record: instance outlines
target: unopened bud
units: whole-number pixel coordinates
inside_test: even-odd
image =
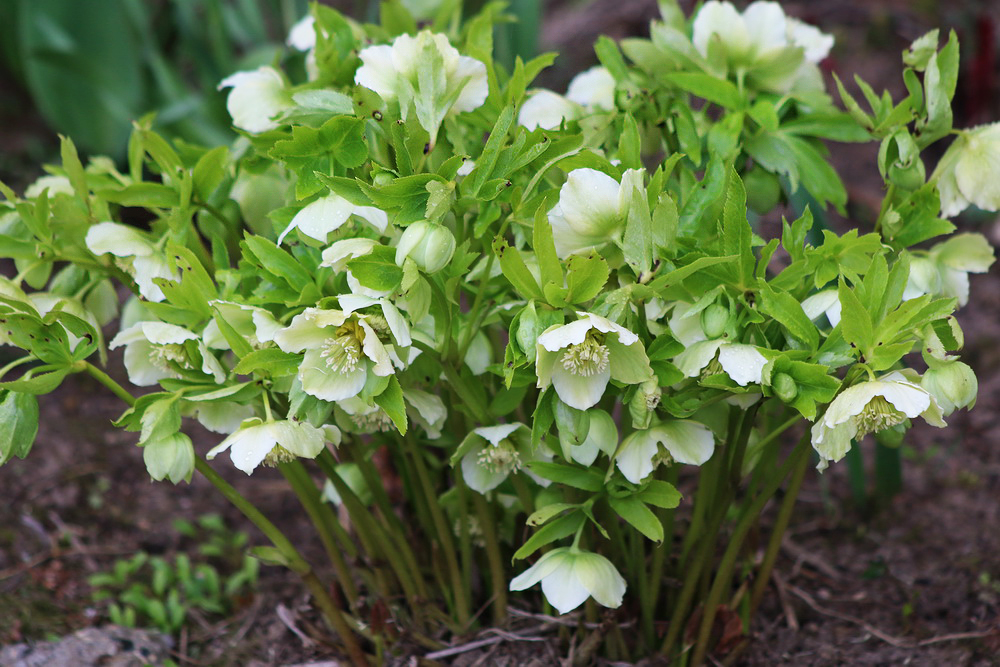
[[[701,326],[707,338],[712,339],[718,338],[724,333],[729,321],[729,313],[728,309],[721,305],[716,303],[709,306],[701,312],[700,320]]]
[[[771,383],[771,387],[775,394],[781,400],[786,403],[793,401],[798,396],[798,389],[797,384],[793,378],[787,374],[779,372],[772,377]]]
[[[444,268],[450,261],[455,251],[456,241],[451,231],[445,226],[422,220],[409,225],[401,236],[396,250],[395,261],[397,265],[402,265],[404,259],[408,257],[425,273],[432,274]]]
[[[976,399],[978,390],[978,381],[972,369],[967,365],[959,361],[950,361],[940,364],[936,364],[925,372],[921,380],[921,386],[932,394],[941,408],[944,416],[948,416],[957,409],[973,407]]]
[[[889,182],[902,189],[908,191],[912,191],[918,189],[924,185],[926,181],[926,176],[924,164],[919,157],[915,157],[906,164],[900,162],[896,162],[890,165],[888,170]]]

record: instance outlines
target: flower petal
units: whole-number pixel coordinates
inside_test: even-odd
[[[562,614],[568,613],[580,605],[590,596],[590,592],[586,587],[577,574],[575,565],[576,557],[566,560],[541,580],[542,591],[548,602]]]
[[[611,375],[610,367],[605,369],[590,376],[577,375],[565,369],[562,364],[556,363],[552,368],[551,380],[557,394],[562,401],[571,407],[582,410],[586,410],[597,404],[603,396]]]
[[[730,378],[740,386],[745,386],[750,383],[760,384],[762,380],[761,375],[767,360],[758,350],[755,346],[742,344],[725,344],[719,347],[719,362],[723,369]]]

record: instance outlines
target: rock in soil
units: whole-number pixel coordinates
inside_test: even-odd
[[[85,628],[56,641],[18,644],[0,648],[0,667],[93,667],[99,665],[103,667],[141,667],[145,665],[160,665],[168,658],[173,642],[169,636],[157,632],[114,626],[107,626],[103,628]]]

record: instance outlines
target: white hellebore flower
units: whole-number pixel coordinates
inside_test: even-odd
[[[731,3],[711,0],[704,4],[693,21],[692,42],[698,52],[712,63],[722,62],[730,73],[754,76],[759,84],[768,89],[784,91],[801,86],[815,87],[821,83],[816,65],[828,55],[833,43],[833,38],[812,26],[787,16],[777,2],[758,1],[750,3],[741,14]]]
[[[85,240],[88,249],[96,255],[109,253],[118,258],[115,264],[135,280],[141,296],[150,301],[158,302],[163,301],[165,297],[160,287],[153,282],[156,277],[176,281],[180,278],[160,248],[139,231],[126,225],[110,222],[101,222],[89,228]]]
[[[930,180],[936,179],[941,201],[941,216],[953,217],[961,213],[971,204],[987,211],[1000,211],[1000,122],[961,131],[942,157]]]
[[[276,129],[281,125],[273,119],[286,110],[294,106],[286,89],[285,81],[280,73],[272,67],[262,66],[255,70],[238,72],[224,79],[219,85],[219,89],[232,88],[227,99],[227,109],[233,120],[234,126],[252,134],[256,134]]]
[[[972,233],[956,235],[930,249],[925,256],[917,256],[911,262],[909,280],[902,299],[907,300],[926,294],[957,298],[960,306],[967,305],[969,297],[969,273],[982,273],[987,272],[995,259],[992,247],[982,234]]]
[[[530,93],[530,97],[523,104],[518,116],[518,123],[530,130],[540,127],[547,130],[558,128],[564,120],[569,121],[581,118],[584,114],[600,110],[611,111],[614,107],[615,80],[605,67],[597,66],[576,75],[570,83],[565,97],[547,89],[538,89]]]
[[[109,344],[110,350],[125,345],[124,363],[131,382],[138,386],[150,386],[166,378],[181,377],[177,369],[196,370],[213,377],[216,383],[223,383],[226,373],[221,364],[211,353],[197,335],[179,326],[155,321],[141,321],[121,331]],[[192,356],[186,343],[197,340],[196,347],[200,355]]]
[[[537,451],[532,448],[530,430],[522,423],[513,423],[476,428],[463,439],[451,460],[452,466],[460,461],[463,477],[468,486],[479,493],[484,494],[492,490],[502,483],[511,473],[521,471],[527,463],[540,460],[545,461],[551,460],[552,456],[541,445]],[[543,486],[548,486],[550,482],[524,470],[530,477]]]
[[[321,242],[326,242],[329,233],[340,228],[353,214],[365,220],[381,233],[385,231],[388,224],[387,213],[375,207],[355,205],[335,193],[319,198],[303,207],[292,219],[289,224],[278,237],[278,245],[294,229],[298,229],[299,233]]]
[[[319,455],[328,439],[339,445],[340,434],[336,427],[328,425],[321,430],[305,422],[286,420],[265,422],[255,417],[244,421],[237,430],[208,452],[207,457],[210,460],[228,448],[233,464],[249,476],[260,463],[273,467],[299,457],[312,459]]]
[[[390,376],[394,371],[390,351],[394,346],[381,340],[397,333],[392,331],[393,323],[379,315],[313,308],[308,309],[294,317],[289,326],[277,332],[273,339],[284,352],[295,353],[305,351],[304,359],[299,368],[298,376],[306,393],[326,401],[336,401],[359,395],[370,378]],[[403,345],[401,330],[395,342]],[[408,329],[404,339],[408,341]]]
[[[558,396],[568,406],[581,410],[586,410],[596,405],[603,395],[609,381],[613,379],[624,384],[638,384],[653,376],[646,353],[636,334],[601,316],[577,311],[578,320],[565,325],[550,327],[538,337],[536,351],[537,387],[543,389],[552,384]]]
[[[529,130],[533,130],[539,127],[546,130],[558,129],[564,120],[569,121],[575,120],[581,117],[583,111],[580,105],[556,93],[546,89],[539,89],[532,92],[528,98],[522,105],[518,115],[518,124],[524,126]]]
[[[657,424],[648,429],[635,431],[624,440],[615,457],[616,465],[626,479],[637,485],[660,464],[671,460],[686,464],[699,466],[708,461],[714,451],[714,435],[708,427],[698,422],[686,420],[672,420]]]
[[[700,313],[693,313],[690,304],[678,303],[674,308],[670,321],[670,328],[674,335],[687,348],[674,359],[675,366],[687,377],[696,377],[717,357],[723,372],[741,387],[751,384],[760,384],[763,369],[767,362],[766,357],[753,345],[728,342],[725,338],[707,339],[703,331],[700,320]]]
[[[944,427],[941,408],[929,392],[896,371],[878,379],[854,385],[841,392],[830,404],[825,413],[812,427],[812,444],[820,457],[819,470],[825,469],[830,461],[838,461],[849,451],[852,439],[861,439],[864,435],[887,429],[919,416],[923,417],[926,422],[937,427]]]
[[[626,588],[626,582],[609,560],[598,554],[582,551],[575,547],[561,547],[547,552],[530,568],[512,580],[509,587],[511,591],[522,591],[541,581],[542,591],[547,601],[562,614],[572,611],[591,596],[604,607],[615,608],[620,607]]]
[[[558,202],[547,214],[552,229],[557,255],[564,259],[572,254],[583,253],[620,240],[623,233],[629,207],[636,189],[644,195],[643,171],[630,169],[625,172],[620,183],[601,171],[588,168],[572,170],[561,188]]]
[[[378,93],[385,100],[398,100],[403,121],[414,111],[420,125],[429,133],[433,145],[442,121],[448,114],[475,110],[484,103],[489,91],[486,66],[476,59],[461,55],[450,43],[446,35],[423,30],[415,36],[403,34],[395,38],[391,45],[377,45],[366,48],[358,53],[363,65],[356,71],[355,82]]]

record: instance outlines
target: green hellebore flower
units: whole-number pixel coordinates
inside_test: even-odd
[[[923,374],[920,385],[932,395],[940,406],[944,417],[948,416],[958,409],[963,408],[971,408],[975,404],[978,391],[978,381],[974,372],[968,365],[959,361],[950,360],[943,362],[936,363]]]
[[[561,547],[547,552],[530,568],[512,580],[509,587],[511,591],[521,591],[541,582],[542,591],[548,602],[562,614],[568,613],[583,603],[589,597],[593,597],[599,604],[613,609],[620,606],[626,589],[626,582],[609,560],[598,554],[582,551],[574,547]]]
[[[548,213],[557,255],[562,258],[600,248],[607,244],[620,241],[634,190],[638,187],[642,192],[642,170],[627,169],[620,182],[603,172],[588,168],[579,168],[571,171],[561,189],[558,202]]]
[[[449,114],[475,110],[483,104],[489,92],[486,66],[478,60],[460,54],[451,44],[446,35],[423,30],[415,36],[403,34],[395,38],[391,45],[376,45],[365,48],[359,54],[362,64],[355,74],[355,82],[378,93],[384,100],[398,100],[403,121],[414,111],[420,125],[428,132],[433,146],[442,120]]]
[[[830,404],[824,414],[812,427],[812,445],[821,458],[817,470],[824,470],[830,461],[840,461],[850,448],[852,440],[901,424],[907,419],[923,417],[926,422],[937,427],[945,427],[941,408],[932,394],[919,385],[912,382],[899,372],[892,372],[879,379],[854,385],[841,392]]]
[[[402,266],[405,259],[409,258],[425,273],[432,274],[446,267],[451,260],[456,247],[456,241],[453,233],[446,226],[424,220],[420,220],[407,226],[400,238],[396,247],[395,260],[396,265]]]
[[[281,73],[269,66],[262,66],[255,70],[238,72],[227,77],[219,84],[218,89],[232,88],[227,99],[227,109],[232,117],[234,126],[252,134],[257,134],[276,129],[281,126],[274,118],[294,106]]]
[[[163,278],[173,281],[179,280],[179,275],[168,261],[166,255],[142,233],[129,226],[111,222],[101,222],[88,229],[85,240],[88,249],[96,255],[111,254],[121,259],[115,263],[124,271],[133,277],[142,297],[150,301],[159,302],[164,300],[165,296],[160,287],[153,282],[154,278]]]
[[[464,480],[471,489],[484,494],[499,486],[511,473],[522,470],[542,486],[547,486],[551,483],[525,469],[525,465],[534,461],[549,461],[553,457],[543,446],[536,449],[532,447],[530,430],[521,422],[476,428],[462,441],[451,460],[453,466],[460,462]]]
[[[941,215],[945,217],[955,217],[972,204],[986,211],[1000,211],[1000,122],[977,127],[961,132],[942,157],[930,180],[936,179],[941,201]]]
[[[335,426],[327,425],[321,429],[304,422],[286,420],[265,422],[257,417],[243,421],[242,426],[205,455],[210,460],[228,448],[233,464],[249,476],[260,463],[271,466],[292,460],[297,457],[308,458],[315,458],[323,449],[328,439],[336,445],[340,443],[340,432]]]
[[[698,422],[687,420],[672,420],[659,423],[648,429],[634,431],[624,440],[614,458],[618,469],[629,482],[638,484],[655,469],[658,464],[664,460],[660,450],[661,445],[673,460],[681,463],[701,466],[713,455],[715,438],[710,428]]]
[[[537,386],[541,389],[553,385],[559,398],[568,405],[579,410],[586,410],[596,405],[603,395],[608,383],[612,379],[625,384],[639,384],[653,376],[646,353],[636,334],[605,318],[590,313],[577,311],[578,320],[565,325],[550,327],[538,337],[536,347]]]
[[[131,382],[138,386],[151,386],[166,378],[180,377],[175,367],[191,370],[198,370],[207,375],[211,375],[217,384],[224,381],[226,373],[221,364],[209,350],[206,344],[195,334],[179,326],[156,321],[142,321],[119,332],[109,344],[109,350],[125,345],[124,363]],[[192,357],[185,345],[188,341],[197,341],[197,348],[201,358]]]

